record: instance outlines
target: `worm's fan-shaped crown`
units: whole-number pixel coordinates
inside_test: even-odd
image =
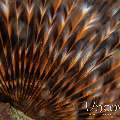
[[[20,110],[28,116],[37,120],[75,120],[91,118],[94,119],[108,117],[115,117],[120,116],[119,112],[114,105],[119,105],[120,95],[120,50],[120,4],[119,0],[94,0],[96,1],[88,0],[37,0],[0,0],[0,89],[1,101],[8,102],[15,108]]]

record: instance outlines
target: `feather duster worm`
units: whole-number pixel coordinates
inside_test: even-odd
[[[92,118],[92,119],[116,117],[120,117],[120,112],[115,105],[119,108],[120,92],[120,51],[119,53],[120,45],[120,0],[97,0],[93,1],[87,0],[37,0],[0,0],[0,95],[1,101],[8,102],[15,108],[22,111],[28,116],[37,120],[79,120]]]

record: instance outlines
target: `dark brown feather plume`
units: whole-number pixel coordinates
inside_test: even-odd
[[[120,96],[119,92],[120,82],[120,20],[120,4],[119,0],[98,0],[94,1],[90,0],[43,0],[39,1],[27,0],[0,0],[0,93],[2,97],[4,96],[7,101],[13,106],[32,118],[40,120],[75,120],[93,118],[91,119],[104,118],[106,113],[105,111],[99,112],[94,114],[90,111],[87,111],[84,106],[86,101],[89,103],[89,107],[95,102],[102,105],[109,104],[119,104]],[[110,115],[115,117],[120,116],[118,110],[117,112],[113,111]]]

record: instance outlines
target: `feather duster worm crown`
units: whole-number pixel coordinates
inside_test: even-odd
[[[120,2],[116,0],[94,0],[96,1],[88,0],[40,0],[36,1],[30,0],[0,0],[0,99],[3,101],[8,102],[17,109],[20,110],[30,117],[37,120],[75,120],[91,118],[93,119],[104,118],[107,111],[104,110],[96,112],[92,116],[91,114],[95,111],[86,109],[85,104],[85,100],[88,104],[89,109],[95,100],[98,105],[115,104],[119,104],[120,96],[120,54],[119,50],[120,46]],[[115,117],[120,116],[119,111],[112,110],[110,114]]]

